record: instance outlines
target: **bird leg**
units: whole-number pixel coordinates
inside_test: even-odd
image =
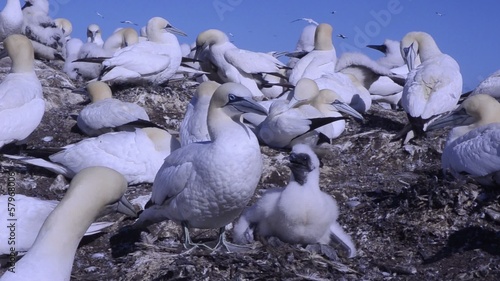
[[[253,249],[253,247],[245,245],[240,245],[232,243],[231,243],[226,239],[225,234],[225,227],[221,227],[219,230],[219,234],[218,241],[216,245],[213,249],[214,251],[218,249],[219,247],[224,246],[226,249],[228,253],[235,252],[246,252],[252,249]]]

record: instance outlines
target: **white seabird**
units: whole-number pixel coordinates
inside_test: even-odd
[[[289,81],[291,84],[296,85],[301,78],[308,78],[314,80],[321,77],[322,75],[334,72],[337,59],[335,49],[332,42],[332,35],[333,29],[331,25],[324,23],[318,25],[315,31],[314,49],[298,61],[290,72]]]
[[[294,51],[286,54],[286,56],[290,57],[286,67],[291,68],[287,72],[289,74],[297,62],[301,58],[314,49],[314,39],[317,25],[310,24],[304,27],[298,40]]]
[[[180,46],[175,34],[186,36],[186,34],[171,25],[166,19],[159,17],[154,17],[148,21],[147,28],[148,41],[140,42],[119,50],[111,57],[102,61],[103,69],[98,80],[114,83],[134,83],[149,82],[155,84],[162,84],[169,80],[176,72],[180,65],[182,56]]]
[[[106,205],[119,201],[127,189],[127,183],[121,174],[111,169],[103,167],[89,167],[76,175],[63,199],[45,221],[32,247],[21,260],[16,263],[14,272],[6,271],[0,279],[1,281],[38,280],[42,281],[65,280],[70,280],[73,262],[79,242],[87,229]]]
[[[134,226],[143,227],[158,222],[169,219],[181,225],[185,232],[185,247],[193,246],[189,234],[188,228],[216,229],[220,229],[218,247],[222,242],[227,247],[224,235],[224,227],[238,217],[253,195],[261,176],[263,163],[258,141],[255,135],[242,123],[241,116],[243,112],[253,112],[266,114],[266,110],[252,100],[252,94],[246,87],[235,83],[225,83],[218,88],[214,94],[210,103],[207,123],[211,141],[207,142],[192,143],[173,152],[165,161],[155,179],[150,204],[140,215]]]
[[[144,108],[134,103],[126,102],[112,98],[112,91],[106,83],[99,81],[95,81],[87,83],[87,89],[92,103],[82,109],[77,119],[77,126],[82,132],[89,136],[97,136],[109,132],[118,127],[127,126],[132,127],[150,127],[155,125],[150,120],[148,115]]]
[[[63,71],[72,79],[76,80],[81,75],[80,68],[84,63],[74,62],[73,61],[78,59],[78,55],[83,44],[82,40],[76,38],[72,38],[66,42],[65,46],[66,50],[65,55],[66,53],[65,61],[63,67]],[[98,73],[96,76],[97,77]]]
[[[237,48],[229,39],[226,34],[219,30],[215,29],[210,29],[200,33],[197,37],[196,42],[196,50],[197,54],[194,58],[199,58],[200,53],[208,48],[208,57],[210,61],[216,68],[218,76],[225,82],[229,82],[240,83],[248,88],[252,93],[254,97],[263,97],[263,93],[260,91],[253,75],[261,75],[266,73],[270,74],[279,75],[280,69],[286,66],[276,58],[271,55],[266,53],[254,52]],[[204,71],[209,72],[213,69],[202,69]]]
[[[22,29],[23,21],[23,14],[21,9],[20,0],[7,0],[4,9],[0,13],[0,41],[4,41],[9,35],[16,34],[20,34]]]
[[[62,30],[58,28],[53,19],[48,15],[49,11],[49,4],[48,0],[26,0],[22,9],[23,13],[23,22],[22,33],[31,40],[35,51],[35,56],[40,58],[49,60],[60,59],[64,59],[64,53],[63,55],[65,39]]]
[[[234,226],[233,235],[235,242],[241,244],[253,242],[254,235],[261,238],[276,237],[285,242],[295,244],[313,244],[317,243],[324,244],[339,243],[347,253],[347,257],[351,258],[356,256],[356,250],[351,238],[342,228],[337,221],[339,213],[336,201],[328,194],[320,190],[319,184],[320,172],[320,161],[309,145],[299,144],[294,146],[289,157],[291,173],[289,184],[284,188],[268,189],[260,199],[252,206],[246,209]]]
[[[470,94],[470,96],[481,94],[485,94],[490,95],[497,99],[500,99],[500,70],[498,70],[492,74],[482,81]]]
[[[45,103],[42,92],[42,86],[35,73],[34,68],[34,52],[31,42],[23,35],[16,34],[8,37],[4,40],[5,51],[0,54],[0,59],[8,55],[12,61],[12,66],[10,72],[4,79],[0,85],[0,148],[6,144],[16,141],[21,141],[27,138],[39,125],[45,111]]]
[[[73,30],[72,22],[65,18],[57,18],[53,20],[55,21],[54,22],[59,29],[61,29],[62,33],[63,33],[64,39],[67,42],[70,38],[71,40],[71,36],[70,36]]]
[[[44,151],[47,156],[49,161],[43,159],[26,156],[4,155],[6,157],[19,160],[25,163],[43,167],[68,178],[72,178],[77,173],[83,169],[92,166],[104,166],[109,167],[123,174],[130,184],[148,183],[152,183],[165,158],[174,150],[181,146],[179,142],[164,130],[156,128],[145,128],[141,129],[136,129],[135,132],[115,132],[104,134],[94,138],[85,139],[77,143],[68,145],[61,148],[38,150],[32,152],[39,154]]]
[[[489,95],[483,94],[479,94],[470,97],[463,102],[460,107],[448,114],[437,119],[428,126],[429,130],[440,128],[450,125],[456,125],[449,133],[442,155],[442,167],[445,172],[449,172],[458,179],[465,174],[474,178],[480,183],[486,185],[500,185],[500,103],[495,99]]]
[[[410,123],[399,135],[406,133],[411,129],[418,135],[423,133],[426,129],[428,122],[438,115],[453,110],[456,106],[462,93],[462,77],[458,63],[450,56],[441,52],[431,35],[424,32],[410,32],[404,36],[401,42],[401,53],[410,69],[403,91],[401,102],[403,108],[406,112]],[[415,60],[417,55],[420,55],[421,64],[415,68]]]
[[[207,123],[207,119],[210,101],[213,95],[220,84],[212,81],[205,81],[198,86],[190,102],[187,106],[185,115],[179,129],[181,146],[185,146],[191,143],[195,142],[210,141],[210,138]]]
[[[0,220],[7,222],[11,219],[16,218],[15,252],[24,252],[29,250],[33,244],[39,231],[47,217],[52,212],[59,202],[55,200],[43,200],[35,197],[31,197],[20,194],[17,194],[13,197],[5,195],[0,195],[0,204],[7,206],[9,198],[14,198],[10,203],[16,206],[15,217],[9,217],[9,212],[0,212]],[[10,235],[9,231],[2,231],[0,234],[0,256],[11,254],[8,236]],[[114,222],[97,222],[91,224],[84,234],[85,236],[100,233],[105,228],[114,224]],[[135,217],[136,215],[132,206],[123,196],[117,206],[113,206],[113,208],[130,216]]]

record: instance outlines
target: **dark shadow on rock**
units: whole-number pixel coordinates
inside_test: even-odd
[[[113,235],[110,239],[110,245],[113,259],[124,256],[135,251],[136,247],[135,243],[141,241],[141,231],[145,231],[148,229],[134,229],[130,226],[126,226],[121,228],[117,234]]]
[[[405,124],[395,121],[385,117],[371,114],[366,114],[364,115],[365,119],[365,122],[363,126],[367,128],[371,128],[373,129],[377,128],[383,130],[393,133],[394,133],[398,132],[404,128]]]
[[[428,264],[436,262],[449,257],[457,253],[479,249],[492,255],[500,256],[500,232],[486,229],[476,226],[468,227],[455,232],[449,236],[447,245],[436,254],[424,260],[424,264]]]

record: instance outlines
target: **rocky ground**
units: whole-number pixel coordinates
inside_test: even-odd
[[[443,174],[440,168],[440,157],[447,130],[436,131],[410,145],[403,146],[398,142],[391,142],[391,137],[403,127],[406,119],[404,113],[384,109],[376,105],[365,115],[366,123],[349,122],[348,130],[330,145],[323,146],[319,152],[324,165],[321,170],[321,187],[338,201],[341,213],[339,221],[357,244],[358,256],[352,259],[328,256],[306,250],[303,246],[272,243],[265,245],[257,242],[253,250],[243,253],[212,252],[201,249],[186,251],[182,247],[181,229],[176,225],[168,222],[151,227],[149,234],[132,232],[124,228],[134,221],[118,214],[109,215],[101,219],[118,221],[103,234],[84,238],[76,254],[71,280],[468,280],[473,279],[500,280],[500,206],[498,189],[481,187],[469,178],[457,180]],[[72,116],[79,112],[86,97],[69,90],[84,84],[69,80],[64,74],[56,70],[59,66],[37,62],[37,72],[44,87],[44,95],[49,104],[41,124],[28,140],[27,148],[57,147],[85,138],[72,129],[76,122]],[[138,87],[117,89],[115,96],[120,99],[135,102],[147,108],[152,120],[176,131],[195,86],[187,81],[172,83],[167,87]],[[65,181],[40,168],[29,167],[0,157],[0,192],[4,195],[8,172],[15,172],[17,192],[46,199],[62,199]],[[263,189],[285,185],[290,174],[285,165],[287,153],[262,147],[265,168],[256,195]],[[129,199],[148,194],[151,189],[150,183],[130,187],[127,193]],[[198,230],[193,233],[193,239],[216,238],[216,232]],[[8,59],[0,61],[0,73],[6,74],[9,64]]]

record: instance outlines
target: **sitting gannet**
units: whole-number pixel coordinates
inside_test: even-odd
[[[23,35],[16,34],[8,37],[4,42],[5,50],[0,55],[0,59],[8,55],[12,61],[12,65],[10,73],[6,75],[0,86],[0,148],[5,144],[26,139],[39,125],[45,111],[45,103],[42,92],[42,86],[35,73],[34,68],[34,52],[31,42]]]
[[[4,9],[0,13],[0,41],[4,41],[9,35],[16,34],[20,34],[22,29],[23,21],[23,16],[21,8],[20,1],[18,0],[7,0]]]
[[[219,241],[216,248],[222,243],[227,246],[224,236],[224,227],[238,217],[252,197],[260,179],[263,164],[259,144],[256,137],[247,126],[243,124],[241,115],[245,112],[253,112],[266,114],[266,110],[252,100],[252,93],[242,85],[234,83],[225,83],[216,90],[209,105],[207,125],[211,140],[206,142],[191,143],[178,149],[166,158],[154,181],[151,200],[139,217],[134,226],[138,228],[169,219],[179,224],[183,227],[185,235],[185,248],[194,245],[191,241],[188,228],[219,229]]]
[[[295,244],[327,244],[335,242],[343,246],[349,258],[356,256],[356,250],[350,236],[346,234],[337,221],[339,213],[336,201],[328,194],[319,189],[320,163],[318,158],[309,146],[303,144],[299,144],[294,146],[289,157],[289,166],[292,172],[289,183],[285,188],[268,189],[260,199],[252,206],[247,208],[234,226],[233,235],[234,241],[240,244],[253,242],[255,236],[263,238],[274,236],[285,242]]]

